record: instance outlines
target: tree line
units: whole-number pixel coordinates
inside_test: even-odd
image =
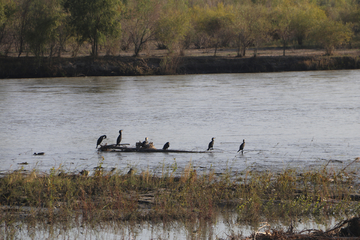
[[[7,56],[11,51],[15,51],[18,57],[32,54],[38,57],[45,56],[60,56],[65,53],[70,53],[75,57],[83,44],[91,44],[91,56],[98,56],[100,49],[108,55],[117,55],[123,50],[133,49],[134,56],[138,56],[150,41],[155,41],[158,47],[166,49],[171,53],[183,53],[186,48],[213,48],[215,56],[218,48],[230,47],[237,48],[237,56],[245,56],[246,51],[249,47],[253,47],[255,57],[257,48],[273,44],[282,45],[284,56],[287,46],[294,45],[301,47],[312,46],[322,47],[329,55],[333,54],[335,48],[346,44],[351,47],[358,43],[360,28],[360,15],[359,0],[0,0],[0,55]]]

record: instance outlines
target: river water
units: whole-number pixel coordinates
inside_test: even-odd
[[[138,171],[148,169],[155,172],[164,167],[177,166],[179,172],[190,164],[200,172],[212,170],[220,173],[225,171],[240,172],[246,170],[281,170],[288,167],[306,169],[323,165],[332,160],[330,165],[343,167],[360,155],[360,70],[335,71],[293,72],[242,74],[187,75],[175,76],[96,77],[27,79],[0,79],[0,128],[1,138],[0,150],[1,172],[18,169],[48,171],[52,167],[60,167],[67,171],[77,172],[83,169],[93,170],[101,162],[103,167],[126,172],[132,167]],[[214,150],[204,153],[127,153],[99,152],[95,148],[98,137],[104,134],[108,136],[102,144],[115,144],[119,129],[123,130],[123,143],[129,143],[131,147],[146,137],[159,149],[165,142],[170,141],[170,149],[192,150],[199,151],[206,150],[211,138],[215,137]],[[243,154],[236,152],[243,139],[247,142]],[[33,152],[45,152],[44,156],[34,156]]]
[[[147,169],[160,174],[165,166],[170,172],[176,167],[179,175],[189,164],[199,172],[214,171],[218,173],[230,172],[234,174],[248,170],[275,171],[291,168],[307,170],[328,164],[333,168],[343,168],[351,164],[352,170],[358,170],[359,164],[352,161],[360,155],[360,70],[337,71],[293,72],[245,74],[186,75],[178,76],[100,77],[33,79],[0,79],[0,130],[1,136],[0,153],[1,173],[22,168],[26,170],[36,169],[47,173],[52,167],[75,173],[84,169],[92,170],[100,164],[108,170],[113,168],[126,173],[131,167],[139,171]],[[211,138],[215,137],[214,150],[204,153],[126,153],[98,152],[95,147],[99,136],[107,134],[103,144],[115,144],[119,129],[123,130],[123,143],[128,143],[132,146],[146,137],[159,149],[169,140],[171,149],[205,151]],[[154,225],[142,225],[136,230],[131,227],[119,236],[127,236],[131,239],[149,239],[158,234],[174,239],[191,238],[195,230],[177,226],[168,230],[154,230]],[[226,237],[230,231],[242,231],[246,236],[256,229],[236,225],[229,228],[228,223],[219,219],[202,239],[212,239],[216,236]],[[107,239],[107,230],[95,230],[99,236],[94,239]],[[243,154],[236,152],[243,139],[247,142]],[[83,237],[83,230],[75,229],[69,236]],[[26,231],[18,234],[27,239],[30,234]],[[39,230],[35,233],[43,237],[47,234]],[[33,155],[34,152],[45,152],[45,155]],[[114,239],[120,235],[111,232]]]

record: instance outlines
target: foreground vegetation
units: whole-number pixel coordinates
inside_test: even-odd
[[[69,227],[75,225],[84,225],[95,226],[100,223],[111,222],[139,222],[143,221],[160,222],[183,221],[211,221],[217,211],[235,210],[238,215],[238,222],[247,223],[263,221],[275,221],[281,219],[292,221],[308,217],[323,218],[334,217],[338,219],[349,216],[359,216],[360,211],[359,180],[355,172],[348,171],[346,167],[341,170],[334,170],[324,166],[318,169],[301,172],[289,169],[279,173],[249,171],[233,176],[226,172],[219,177],[212,172],[199,175],[190,165],[181,173],[176,173],[176,166],[172,169],[163,171],[160,177],[147,170],[139,172],[132,170],[127,173],[113,171],[107,172],[100,167],[89,177],[85,170],[80,174],[72,174],[64,172],[61,168],[57,169],[51,169],[50,174],[44,174],[34,170],[26,174],[21,171],[10,172],[0,179],[0,226],[5,226],[9,232],[21,221],[31,225],[40,222],[44,222],[48,224],[62,224]]]

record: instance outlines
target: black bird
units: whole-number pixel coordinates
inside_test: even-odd
[[[96,148],[100,145],[104,138],[105,139],[106,139],[106,135],[102,135],[102,137],[101,135],[97,141],[97,145]]]
[[[167,150],[169,148],[170,144],[169,142],[166,142],[163,147],[163,150]]]
[[[238,152],[241,151],[242,151],[243,154],[243,150],[245,146],[245,139],[243,139],[243,142],[240,146]]]
[[[122,130],[119,130],[119,135],[116,142],[116,146],[118,146],[120,143],[122,139]]]
[[[148,139],[149,138],[145,137],[145,141],[142,142],[142,147],[145,147],[149,144]]]
[[[89,175],[89,171],[84,169],[85,170],[80,171],[79,173],[84,176],[88,176]]]
[[[131,167],[127,174],[131,176],[132,175],[135,173],[135,170],[132,168]]]
[[[214,143],[214,138],[215,140],[214,136],[211,141],[208,145],[208,149],[207,150],[213,149]]]

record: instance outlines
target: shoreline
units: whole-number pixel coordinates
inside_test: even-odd
[[[131,76],[154,75],[204,74],[227,73],[250,73],[271,72],[294,71],[334,70],[351,69],[360,69],[359,55],[339,55],[333,56],[307,55],[305,56],[269,56],[247,57],[242,58],[227,56],[186,56],[182,57],[176,56],[137,57],[123,56],[103,56],[96,58],[88,57],[60,58],[10,57],[0,57],[0,79],[15,78],[39,78],[62,77],[103,76]]]

